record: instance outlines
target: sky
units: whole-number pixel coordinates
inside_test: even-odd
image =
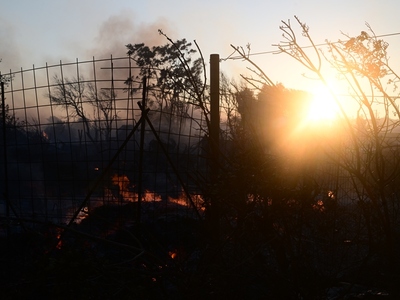
[[[400,10],[400,0],[281,0],[277,1],[209,0],[196,1],[160,0],[148,0],[144,1],[132,0],[14,0],[3,3],[0,8],[0,69],[3,73],[28,68],[54,64],[88,59],[124,56],[126,52],[125,44],[144,42],[151,45],[168,43],[163,36],[158,35],[158,29],[162,29],[173,40],[185,38],[189,41],[196,40],[207,62],[211,53],[219,54],[222,59],[228,57],[233,50],[230,45],[241,46],[251,43],[251,53],[268,52],[277,49],[271,45],[280,43],[282,33],[279,28],[282,20],[286,21],[290,19],[293,25],[295,15],[309,25],[311,34],[316,43],[322,43],[326,40],[335,41],[343,37],[342,32],[351,35],[358,35],[362,30],[366,30],[365,22],[369,23],[377,35],[400,32],[400,20],[397,15]],[[307,80],[301,74],[305,71],[294,60],[283,54],[278,55],[268,53],[252,57],[274,82],[281,82],[289,88],[302,88]],[[246,71],[246,65],[242,60],[229,60],[221,61],[221,71],[234,78]],[[398,65],[400,60],[395,60],[400,47],[400,34],[386,38],[394,64]]]

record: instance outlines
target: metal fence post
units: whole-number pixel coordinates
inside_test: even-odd
[[[140,223],[141,219],[141,208],[143,192],[143,182],[142,184],[143,176],[143,163],[144,145],[145,129],[146,119],[144,118],[145,114],[146,104],[147,80],[146,76],[143,77],[142,88],[143,88],[142,95],[141,110],[142,108],[142,117],[143,119],[141,124],[140,139],[139,160],[138,173],[139,171],[138,177],[139,175],[138,182],[138,201],[137,216],[137,220],[138,224]]]
[[[5,183],[4,192],[4,197],[6,205],[6,215],[8,219],[9,217],[9,213],[8,192],[8,172],[7,155],[6,134],[6,107],[5,102],[4,83],[3,78],[0,74],[1,93],[2,109],[2,116],[3,138],[3,151],[4,173],[4,185]]]

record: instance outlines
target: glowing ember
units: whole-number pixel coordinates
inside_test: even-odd
[[[117,195],[108,189],[105,190],[106,194],[110,196],[116,197],[125,201],[132,202],[137,202],[139,197],[138,193],[131,191],[135,186],[131,184],[129,178],[125,175],[120,175],[114,174],[111,179],[113,185],[118,187],[117,191]],[[148,191],[150,190],[145,190],[142,196],[142,201],[145,202],[161,201],[162,197],[158,194],[154,192]]]
[[[191,204],[189,200],[189,199],[184,192],[183,190],[181,194],[178,198],[176,198],[168,197],[168,201],[171,203],[172,203],[184,206],[190,206]],[[204,200],[202,196],[197,194],[193,194],[195,195],[190,195],[190,197],[194,204],[198,210],[204,210]]]
[[[89,211],[88,207],[84,207],[78,214],[75,220],[73,221],[77,224],[80,224],[82,221],[83,220],[88,217],[88,213]]]
[[[159,194],[146,190],[142,198],[142,201],[146,202],[161,201],[162,199],[162,198]]]
[[[173,251],[169,251],[169,256],[173,259],[175,259],[177,257],[177,253]]]
[[[60,250],[61,249],[63,244],[61,239],[61,235],[63,231],[63,229],[59,228],[57,228],[57,235],[56,237],[58,241],[57,246],[56,244],[56,249]]]
[[[321,212],[325,211],[325,208],[323,200],[318,200],[316,204],[312,204],[314,205],[312,206],[314,210],[317,210]]]

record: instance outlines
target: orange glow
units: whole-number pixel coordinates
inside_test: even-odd
[[[169,256],[173,259],[175,259],[177,255],[177,253],[173,251],[169,251]]]
[[[157,194],[157,193],[146,190],[142,198],[142,201],[146,202],[161,201],[162,201],[162,199],[161,195]],[[136,196],[136,200],[138,197],[139,196]]]
[[[191,205],[188,198],[185,193],[183,190],[179,198],[168,197],[168,201],[171,203],[173,203],[184,206],[189,206]],[[197,209],[204,211],[204,200],[202,196],[198,194],[191,194],[190,197]]]
[[[119,175],[115,174],[111,177],[111,181],[114,188],[110,189],[105,187],[105,195],[112,201],[117,201],[121,200],[129,202],[137,202],[139,197],[138,198],[138,193],[133,191],[134,185],[130,183],[129,178],[125,175]],[[180,195],[175,198],[168,195],[168,203],[171,203],[187,207],[192,206],[192,204],[200,211],[205,211],[204,202],[202,195],[197,194],[193,194],[187,195],[183,189]],[[142,202],[160,202],[163,200],[161,195],[155,192],[145,189],[142,194]],[[83,210],[81,219],[85,218],[88,212],[84,211]]]
[[[313,204],[313,209],[321,212],[325,211],[324,202],[322,200],[318,200],[316,204]]]
[[[129,179],[126,175],[122,175],[114,174],[111,179],[113,185],[118,187],[118,195],[124,200],[130,202],[136,202],[138,199],[138,194],[131,189],[135,186],[131,184]],[[161,201],[162,200],[160,195],[156,193],[152,192],[148,190],[145,190],[142,196],[142,201],[145,202]],[[111,190],[105,189],[106,195],[113,197],[114,196]]]
[[[127,189],[129,185],[129,178],[125,175],[120,175],[114,174],[112,178],[112,181],[113,185],[117,185],[121,191],[127,190]]]
[[[57,246],[56,244],[56,249],[60,250],[61,249],[63,244],[62,241],[61,237],[63,230],[64,229],[58,228],[57,229],[57,237],[56,237],[58,241]]]

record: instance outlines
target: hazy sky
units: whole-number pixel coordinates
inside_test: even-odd
[[[366,29],[365,22],[369,23],[378,35],[400,32],[400,20],[398,16],[400,9],[400,0],[284,0],[268,1],[204,0],[200,1],[156,0],[113,0],[12,0],[2,4],[0,10],[0,56],[3,60],[0,66],[2,72],[35,66],[40,67],[46,63],[55,64],[61,60],[67,62],[86,59],[125,55],[125,44],[144,42],[151,44],[168,42],[158,34],[157,29],[161,29],[174,40],[184,37],[190,41],[196,40],[207,60],[211,53],[218,53],[223,58],[228,56],[232,51],[230,44],[241,46],[251,43],[252,53],[274,50],[273,45],[281,40],[280,21],[291,19],[296,15],[310,26],[310,31],[316,43],[322,43],[327,39],[333,41],[343,37],[340,32],[356,35]],[[296,62],[283,55],[266,54],[254,57],[260,64],[273,81],[280,82],[295,88],[301,82],[296,79],[304,70],[298,69]],[[234,72],[243,70],[245,66],[243,62],[230,60],[221,63],[221,70],[229,72],[228,76],[236,76]],[[400,35],[386,38],[390,45],[390,53],[393,58],[400,49]]]

